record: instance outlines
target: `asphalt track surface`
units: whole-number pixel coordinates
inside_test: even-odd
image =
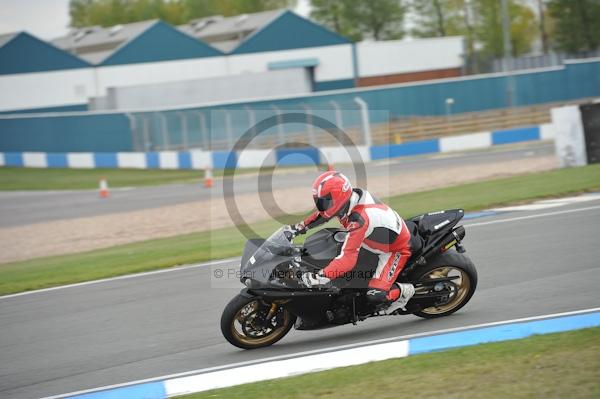
[[[467,231],[465,245],[479,272],[479,284],[476,294],[465,308],[450,317],[428,321],[414,316],[381,317],[352,325],[317,331],[293,331],[275,346],[251,351],[238,350],[221,337],[219,322],[222,309],[238,289],[211,288],[211,266],[199,266],[29,294],[0,298],[0,398],[30,398],[64,393],[210,367],[371,340],[497,321],[591,308],[600,306],[600,247],[598,241],[600,218],[600,199],[541,211],[514,212],[466,221]],[[229,264],[236,269],[235,260]]]
[[[222,196],[222,179],[216,179],[214,189],[210,190],[203,189],[197,184],[179,184],[151,187],[111,190],[111,197],[109,201],[98,198],[96,190],[0,192],[0,228],[42,222],[139,210],[204,200],[216,195]],[[383,176],[392,176],[398,173],[412,172],[466,165],[475,165],[529,158],[540,158],[554,153],[554,144],[545,142],[531,144],[502,146],[486,150],[395,159],[366,164],[367,174],[372,177]],[[293,170],[284,173],[275,173],[272,182],[273,189],[278,189],[301,186],[309,187],[314,179],[316,168]],[[259,185],[256,175],[241,175],[236,177],[234,185],[235,194],[263,191],[272,191],[271,187]],[[351,176],[351,169],[343,165],[340,169]]]

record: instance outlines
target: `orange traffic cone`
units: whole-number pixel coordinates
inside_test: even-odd
[[[109,196],[109,192],[107,180],[104,176],[100,179],[99,186],[99,194],[101,198],[108,198]]]
[[[212,168],[207,168],[205,169],[204,186],[205,188],[209,188],[213,187],[214,184],[212,172]]]

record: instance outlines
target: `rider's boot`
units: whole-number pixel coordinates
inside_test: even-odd
[[[408,283],[395,283],[389,291],[385,291],[380,289],[369,289],[367,292],[367,299],[375,306],[375,310],[378,311],[384,310],[386,314],[391,314],[397,310],[400,309],[406,310],[405,307],[407,303],[412,297],[415,291],[413,285]]]
[[[388,292],[388,298],[393,301],[385,310],[385,314],[392,314],[399,309],[406,311],[406,305],[415,293],[415,289],[413,285],[409,283],[395,283],[393,288]]]

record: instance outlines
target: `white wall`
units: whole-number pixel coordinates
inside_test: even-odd
[[[314,79],[318,82],[353,78],[352,48],[350,44],[339,45],[267,52],[195,59],[133,64],[50,72],[4,75],[0,75],[0,111],[62,106],[87,103],[90,97],[106,96],[108,87],[126,87],[193,80],[206,79],[251,73],[269,72],[268,64],[272,62],[316,58],[320,60],[315,69]],[[298,89],[289,93],[280,92],[281,86],[276,94],[298,94]],[[219,100],[232,100],[233,98],[219,98]],[[254,79],[251,75],[247,79]]]
[[[365,77],[398,74],[403,73],[430,70],[456,68],[463,66],[464,43],[462,36],[425,39],[381,41],[377,42],[365,41],[357,44],[359,77]]]
[[[570,167],[587,165],[588,161],[587,156],[584,130],[582,122],[580,108],[576,105],[571,105],[557,108],[552,108],[551,113],[555,137],[555,152],[558,159],[559,167]]]
[[[196,59],[168,61],[111,66],[103,66],[97,68],[97,76],[99,91],[97,95],[100,96],[105,95],[107,87],[122,87],[180,81],[200,79],[228,75],[228,71],[226,57],[209,57]]]
[[[92,68],[59,71],[4,75],[0,75],[0,111],[5,111],[36,108],[55,107],[87,103],[89,97],[94,95],[95,91]]]
[[[109,90],[108,99],[95,102],[98,106],[94,109],[146,109],[181,106],[197,103],[203,103],[221,101],[237,101],[248,100],[265,97],[292,95],[306,95],[310,93],[312,83],[306,70],[295,68],[258,73],[224,76],[175,82],[146,85],[120,87]]]
[[[288,61],[313,58],[319,58],[319,64],[315,69],[315,81],[319,82],[332,80],[349,79],[353,78],[352,45],[350,44],[307,48],[236,55],[232,55],[228,56],[229,74],[236,74],[250,72],[263,72],[268,70],[269,63],[283,61]]]

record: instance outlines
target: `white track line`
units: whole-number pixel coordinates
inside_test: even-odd
[[[171,268],[139,273],[131,274],[120,276],[77,283],[47,288],[0,296],[0,300],[33,294],[53,291],[70,288],[79,287],[115,281],[135,278],[166,273],[191,269],[232,262],[237,262],[241,258],[237,257],[238,258],[231,258],[190,265],[184,265]]]
[[[600,311],[600,307],[559,313],[507,320],[445,329],[375,340],[371,340],[333,347],[300,352],[284,355],[275,356],[249,361],[233,363],[231,364],[200,369],[180,373],[172,374],[125,383],[117,384],[86,390],[42,398],[43,399],[60,399],[83,394],[151,382],[160,381],[187,376],[207,373],[227,369],[273,361],[289,359],[303,356],[337,351],[352,348],[389,342],[398,341],[427,336],[463,331],[473,329],[516,323],[547,319],[596,312]]]
[[[132,274],[97,280],[48,288],[23,292],[19,293],[0,296],[0,300],[5,299],[28,295],[71,288],[122,280],[178,271],[203,267],[237,261],[241,258],[237,257],[191,265],[185,265],[177,267],[141,273]],[[468,228],[498,224],[544,217],[579,212],[590,210],[600,209],[600,205],[575,209],[560,211],[550,212],[533,215],[523,216],[477,223],[467,224],[463,225]]]
[[[464,226],[469,228],[474,227],[489,225],[505,223],[523,220],[533,219],[538,218],[563,214],[573,213],[585,211],[589,210],[600,209],[600,205],[596,205],[598,206],[593,206],[560,211],[550,212],[532,215],[522,216],[505,219],[488,221],[489,222],[481,222],[469,224],[465,224]]]

